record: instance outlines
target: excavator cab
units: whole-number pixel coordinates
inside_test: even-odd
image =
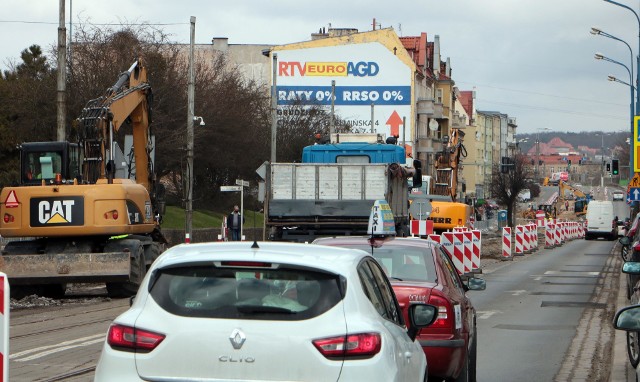
[[[31,142],[21,144],[20,149],[20,164],[21,172],[20,185],[41,185],[43,180],[48,184],[61,184],[72,183],[77,178],[80,182],[80,166],[82,157],[80,148],[78,144],[67,142]]]

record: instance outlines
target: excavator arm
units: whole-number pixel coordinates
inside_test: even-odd
[[[457,198],[458,168],[460,164],[460,156],[466,157],[467,153],[463,143],[465,133],[459,129],[451,129],[451,137],[447,145],[442,152],[436,155],[435,166],[435,180],[431,194],[449,196],[455,202]]]
[[[146,69],[138,59],[127,71],[122,73],[114,85],[108,89],[103,96],[88,102],[79,118],[81,140],[84,146],[85,154],[85,161],[83,165],[83,178],[85,182],[94,183],[101,178],[106,178],[109,184],[113,182],[115,171],[113,148],[114,136],[128,119],[132,123],[133,131],[133,144],[135,163],[136,182],[144,186],[152,196],[155,186],[155,178],[150,159],[151,146],[150,141],[151,105],[152,92],[148,82]]]

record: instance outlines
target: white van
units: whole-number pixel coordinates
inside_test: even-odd
[[[589,240],[594,238],[603,237],[609,240],[615,240],[617,237],[617,228],[614,220],[613,201],[591,201],[588,205],[586,217],[587,223],[587,229],[585,235],[585,240]]]

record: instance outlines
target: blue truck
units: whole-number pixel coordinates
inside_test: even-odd
[[[302,163],[272,163],[267,165],[265,194],[265,223],[270,240],[278,240],[304,242],[323,236],[346,235],[366,235],[371,208],[375,201],[381,199],[387,200],[393,212],[397,230],[400,235],[407,235],[409,225],[408,198],[409,192],[408,179],[414,175],[414,169],[405,166],[405,148],[394,144],[389,144],[377,139],[373,142],[358,137],[342,135],[332,142],[308,146],[303,149]]]

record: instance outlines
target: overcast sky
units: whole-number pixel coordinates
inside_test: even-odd
[[[622,66],[594,59],[594,53],[599,52],[630,67],[631,57],[628,48],[618,41],[588,33],[593,25],[628,42],[636,55],[638,46],[638,22],[632,12],[601,0],[406,0],[390,2],[366,1],[243,0],[227,1],[193,0],[108,0],[66,0],[66,18],[95,24],[143,22],[157,24],[177,42],[189,43],[189,16],[196,16],[196,43],[209,44],[212,37],[229,37],[229,44],[283,44],[307,40],[322,27],[355,28],[361,31],[371,30],[374,17],[381,27],[393,27],[400,36],[416,36],[425,31],[430,42],[434,35],[440,35],[442,58],[450,57],[455,84],[462,90],[476,90],[476,109],[501,112],[517,119],[519,133],[534,133],[544,128],[560,131],[630,131],[630,87],[606,80],[609,73],[628,83],[629,75]],[[0,68],[6,69],[9,61],[18,62],[21,51],[32,44],[40,44],[47,53],[57,39],[59,0],[1,0],[3,14],[0,18]],[[640,0],[617,0],[640,12]]]

